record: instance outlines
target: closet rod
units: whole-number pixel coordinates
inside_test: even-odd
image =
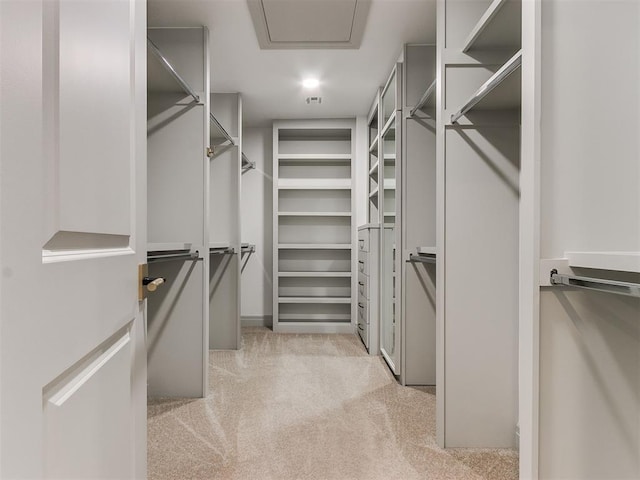
[[[409,258],[409,262],[415,262],[426,263],[435,264],[436,262],[436,257],[434,254],[433,256],[429,255],[430,256],[422,255],[410,254]]]
[[[232,247],[211,247],[209,251],[210,255],[217,255],[234,254],[235,252],[234,248]]]
[[[199,255],[198,251],[194,252],[185,252],[177,253],[173,252],[165,253],[153,253],[147,256],[147,263],[156,263],[172,261],[185,260],[199,260]]]
[[[236,144],[234,140],[211,112],[210,113],[210,119],[211,121],[215,126],[222,134],[231,144],[233,146],[237,145]]]
[[[563,274],[559,274],[555,268],[550,273],[550,283],[553,285],[561,285],[581,288],[629,296],[640,298],[640,284],[637,283],[623,282],[594,278],[569,275]]]
[[[186,93],[193,97],[196,102],[200,102],[200,98],[192,89],[189,85],[177,72],[168,60],[164,56],[159,49],[152,41],[148,36],[147,39],[148,45],[154,55],[159,59],[161,63],[169,72],[175,79],[182,88]]]
[[[435,92],[437,81],[438,80],[434,80],[429,86],[416,105],[410,110],[409,116],[412,117],[415,115],[416,111],[420,109],[425,105],[428,100]]]
[[[252,244],[242,244],[241,247],[241,252],[244,253],[254,253],[256,249],[256,246]]]
[[[484,83],[464,105],[455,113],[451,115],[451,123],[455,123],[463,116],[482,100],[493,90],[499,85],[510,75],[520,67],[522,62],[522,50],[520,50],[497,71],[488,81]]]

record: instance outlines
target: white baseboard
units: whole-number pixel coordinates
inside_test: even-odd
[[[249,315],[245,316],[241,316],[241,327],[272,327],[273,324],[272,319],[272,315],[266,315],[262,316],[256,315]]]

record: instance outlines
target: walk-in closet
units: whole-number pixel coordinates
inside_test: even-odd
[[[605,480],[640,479],[640,0],[0,0],[0,478],[276,480],[314,479]]]

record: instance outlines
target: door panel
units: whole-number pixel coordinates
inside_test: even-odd
[[[137,264],[146,261],[145,203],[146,161],[146,8],[142,0],[4,0],[0,2],[0,99],[0,308],[2,324],[0,343],[0,478],[143,478],[146,474],[146,369],[144,303],[137,301]]]

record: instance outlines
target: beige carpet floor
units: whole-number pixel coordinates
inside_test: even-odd
[[[189,479],[270,480],[312,479],[317,480],[409,480],[414,479],[509,480],[518,478],[518,460],[516,452],[509,450],[443,450],[435,444],[435,390],[429,387],[413,388],[398,385],[381,358],[368,356],[358,338],[353,335],[294,335],[276,334],[266,328],[248,328],[243,330],[243,348],[239,351],[212,351],[210,355],[210,395],[205,399],[155,399],[148,402],[148,471],[150,480]]]

